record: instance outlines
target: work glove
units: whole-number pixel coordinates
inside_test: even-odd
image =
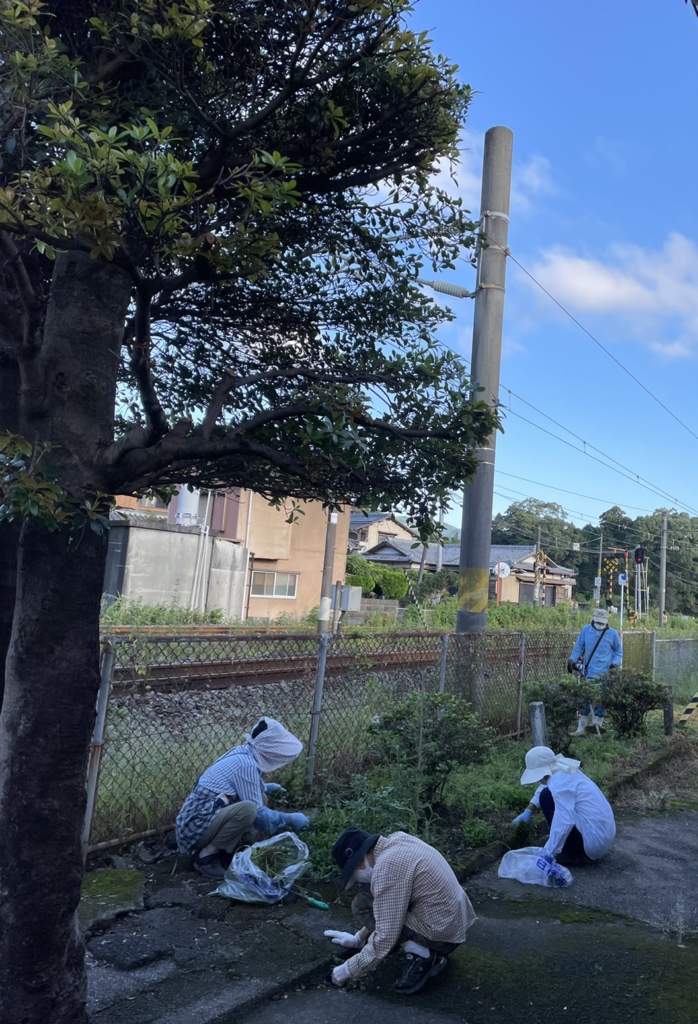
[[[342,963],[333,969],[331,976],[331,981],[334,986],[338,987],[342,987],[346,982],[350,980],[351,976],[345,963]]]
[[[274,795],[279,796],[286,794],[287,790],[283,786],[278,783],[270,782],[264,785],[265,794],[268,796]]]
[[[576,669],[576,664],[574,660],[568,658],[567,665],[567,672],[572,675]]]
[[[552,856],[548,854],[543,854],[536,862],[538,868],[544,872],[552,885],[558,887],[565,887],[569,885],[571,880],[570,873],[564,868],[556,862]]]
[[[520,825],[527,823],[533,818],[533,812],[529,809],[531,808],[527,808],[513,819],[510,825],[515,828]]]
[[[286,815],[286,816],[290,830],[297,832],[307,829],[311,823],[309,818],[303,812],[294,812]]]
[[[361,931],[353,934],[347,932],[332,930],[324,930],[324,936],[330,938],[333,943],[345,949],[360,949],[364,945]]]

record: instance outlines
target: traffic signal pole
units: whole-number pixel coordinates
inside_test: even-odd
[[[473,386],[482,389],[477,396],[494,407],[498,405],[509,217],[513,135],[507,127],[492,127],[485,135],[481,205],[481,230],[483,241],[479,254],[473,330],[471,376]],[[457,632],[462,633],[480,633],[486,628],[489,591],[491,531],[495,460],[496,430],[476,453],[478,465],[474,476],[464,490],[460,560],[459,605],[457,616]]]

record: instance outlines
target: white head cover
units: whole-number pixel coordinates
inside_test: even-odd
[[[592,614],[592,624],[600,626],[607,626],[609,622],[609,615],[607,609],[595,608]]]
[[[539,782],[545,777],[560,771],[570,773],[579,769],[581,761],[566,757],[561,754],[555,754],[551,748],[543,746],[537,746],[530,749],[525,756],[525,769],[520,780],[522,785]]]
[[[279,722],[267,716],[263,716],[255,724],[250,733],[244,735],[261,771],[265,773],[277,770],[292,762],[302,752],[303,744]],[[255,732],[262,723],[266,723],[266,727],[253,738]]]

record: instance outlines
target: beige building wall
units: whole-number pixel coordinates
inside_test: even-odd
[[[251,562],[250,591],[248,601],[248,617],[270,619],[286,616],[301,618],[319,606],[327,520],[327,514],[320,502],[304,502],[300,507],[303,513],[292,523],[286,522],[292,508],[290,501],[285,508],[277,509],[269,505],[263,497],[253,493],[250,510],[250,492],[243,492],[240,499],[239,533],[243,542],[247,536]],[[335,552],[333,580],[344,582],[349,528],[349,510],[339,513]],[[262,578],[255,573],[276,573],[276,589],[287,581],[287,577],[278,574],[292,574],[295,596],[259,596],[256,592]],[[267,585],[271,585],[273,579],[269,575],[265,579]]]
[[[405,540],[412,541],[416,539],[414,534],[399,522],[388,518],[360,527],[356,552],[360,553],[368,550],[385,540]]]

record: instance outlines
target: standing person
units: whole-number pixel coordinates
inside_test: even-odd
[[[333,846],[332,854],[341,871],[341,885],[365,884],[370,887],[370,893],[360,892],[352,903],[352,910],[363,927],[355,934],[329,930],[323,933],[338,945],[358,952],[332,971],[332,983],[340,987],[350,980],[359,978],[374,968],[401,944],[404,955],[404,969],[393,987],[406,996],[415,993],[445,969],[449,955],[466,940],[466,932],[476,919],[471,903],[448,863],[438,851],[421,840],[404,832],[397,832],[384,837],[351,827],[343,832]]]
[[[522,785],[540,783],[526,810],[512,821],[513,826],[529,820],[537,809],[541,810],[551,829],[543,854],[547,872],[556,883],[564,884],[558,865],[565,867],[577,867],[599,860],[608,852],[615,838],[616,830],[612,808],[599,787],[581,771],[579,761],[553,752],[551,748],[539,745],[529,750],[525,758],[525,768],[520,780]]]
[[[569,673],[577,672],[588,680],[599,680],[610,671],[614,671],[622,667],[623,655],[622,639],[618,631],[609,626],[607,609],[596,608],[593,612],[591,623],[583,627],[579,634],[567,663],[567,669]],[[589,704],[578,711],[578,723],[575,735],[584,735],[588,725],[599,728],[603,725],[605,710],[599,702],[594,702],[593,707]]]
[[[277,721],[265,716],[255,723],[244,744],[229,750],[203,772],[182,807],[176,820],[176,838],[180,853],[193,855],[193,868],[210,878],[223,878],[225,871],[222,854],[232,855],[238,847],[260,836],[268,837],[284,830],[299,831],[308,827],[309,819],[302,812],[284,813],[266,807],[267,796],[284,792],[283,787],[276,783],[265,783],[262,775],[278,770],[294,761],[302,750],[303,744]]]

